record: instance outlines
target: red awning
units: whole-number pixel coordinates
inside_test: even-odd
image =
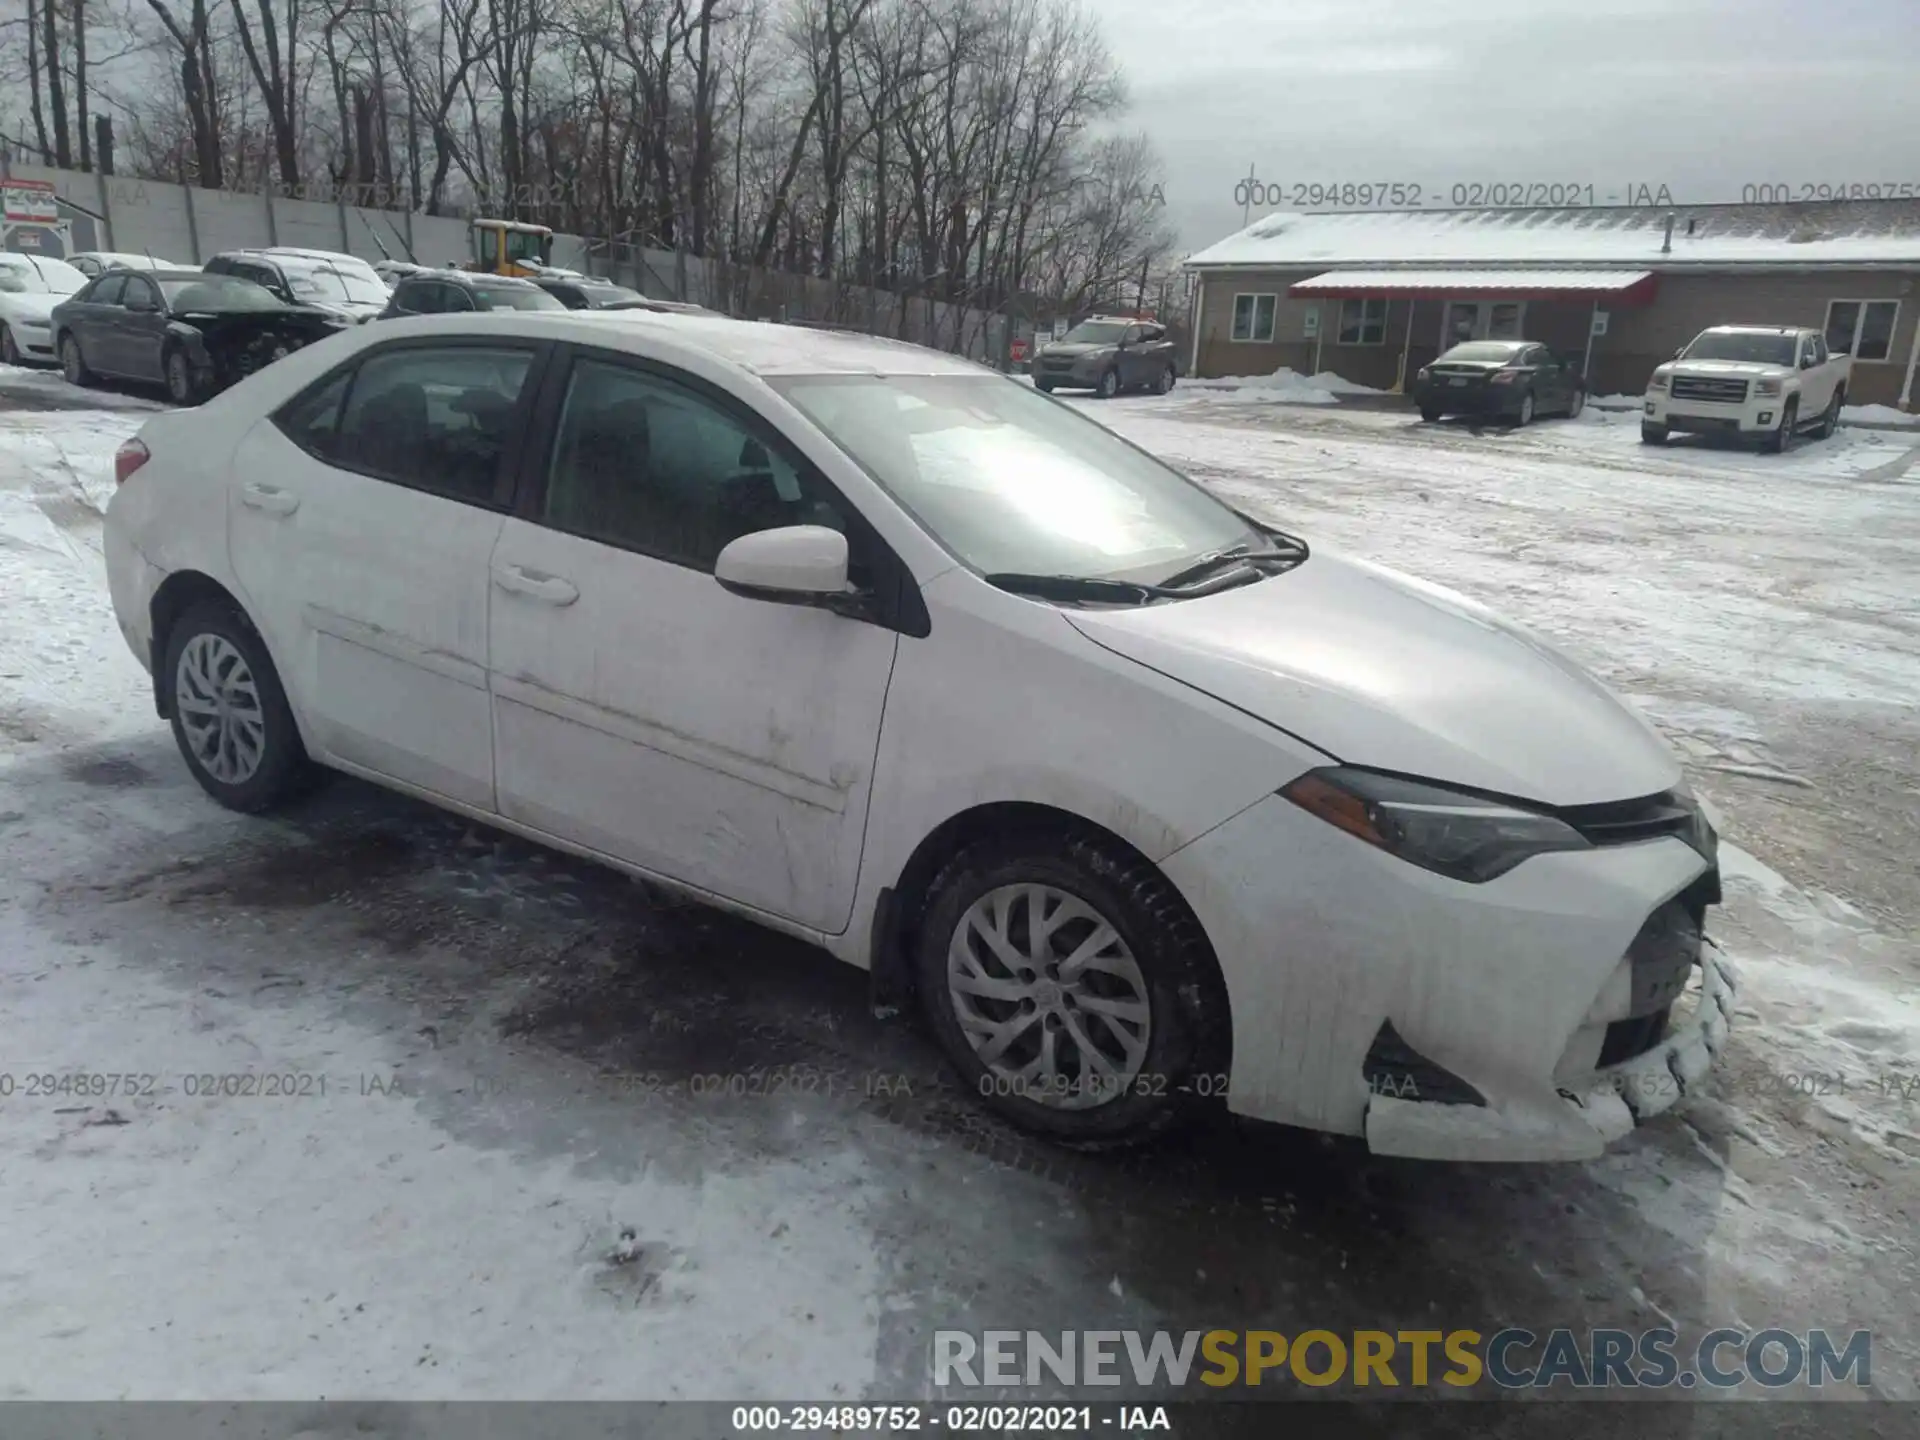
[[[1407,267],[1395,269],[1329,271],[1290,286],[1290,297],[1369,298],[1566,300],[1623,306],[1645,305],[1654,298],[1659,277],[1650,271],[1597,268],[1508,269]]]

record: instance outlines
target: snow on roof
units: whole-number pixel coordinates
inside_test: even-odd
[[[1343,265],[1475,264],[1540,265],[1610,264],[1669,267],[1740,265],[1920,264],[1920,199],[1796,204],[1294,213],[1275,212],[1188,258],[1191,268],[1239,267],[1297,268]],[[1661,253],[1668,214],[1674,217],[1671,253]]]
[[[1375,288],[1405,288],[1413,278],[1420,289],[1494,291],[1506,289],[1544,291],[1590,291],[1610,293],[1648,279],[1652,271],[1611,268],[1563,269],[1421,269],[1413,277],[1405,267],[1397,269],[1365,270],[1337,269],[1291,286],[1295,294]]]

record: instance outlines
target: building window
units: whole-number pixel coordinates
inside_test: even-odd
[[[1274,337],[1274,326],[1277,298],[1274,294],[1235,294],[1234,301],[1231,340],[1238,342],[1270,343]]]
[[[1384,343],[1388,302],[1384,299],[1348,299],[1342,301],[1339,314],[1338,343],[1345,345],[1376,345]]]
[[[1829,303],[1825,328],[1826,343],[1833,353],[1850,355],[1855,361],[1886,361],[1891,357],[1892,343],[1898,309],[1898,301],[1835,300]]]

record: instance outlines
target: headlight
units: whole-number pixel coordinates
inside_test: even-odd
[[[1648,385],[1649,390],[1662,391],[1668,390],[1669,380],[1669,375],[1656,371],[1649,380]]]
[[[1753,383],[1753,393],[1757,396],[1780,396],[1782,388],[1782,381],[1778,379],[1759,379]]]
[[[1416,372],[1416,380],[1423,382],[1428,381],[1431,377],[1429,368],[1423,366]]]
[[[22,328],[40,330],[51,330],[51,319],[39,319],[28,317],[19,322]]]
[[[1555,817],[1447,787],[1339,765],[1310,771],[1281,789],[1281,796],[1356,837],[1423,868],[1473,884],[1492,880],[1539,853],[1591,849],[1589,842],[1568,824]]]

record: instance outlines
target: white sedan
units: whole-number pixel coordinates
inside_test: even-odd
[[[1376,1152],[1422,1157],[1560,1159],[1592,1156],[1698,1081],[1726,1037],[1732,974],[1701,950],[1705,911],[1720,899],[1715,836],[1669,748],[1638,715],[1552,646],[1457,595],[1304,541],[1242,514],[1071,408],[965,361],[895,342],[714,317],[643,312],[504,312],[391,320],[304,348],[190,412],[157,416],[120,452],[105,538],[115,610],[196,780],[222,804],[260,812],[288,798],[316,762],[609,864],[815,942],[871,974],[877,1003],[915,996],[969,1091],[1030,1129],[1082,1145],[1141,1139],[1202,1106],[1363,1137]]]
[[[50,314],[55,306],[87,285],[87,276],[61,260],[21,253],[0,252],[0,363],[17,366],[32,361],[53,362],[54,356]]]

